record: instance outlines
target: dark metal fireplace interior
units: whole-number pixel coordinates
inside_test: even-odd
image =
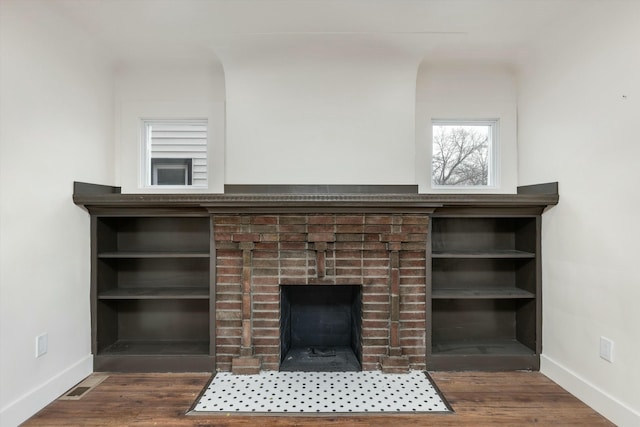
[[[282,285],[281,290],[280,339],[281,371],[313,371],[317,372],[332,371],[360,371],[362,354],[361,338],[362,310],[362,293],[361,286],[349,285]]]

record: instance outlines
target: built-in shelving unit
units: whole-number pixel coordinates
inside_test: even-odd
[[[150,210],[147,216],[110,215],[93,215],[93,247],[95,252],[94,285],[95,298],[94,317],[94,350],[96,370],[172,370],[176,371],[211,370],[213,366],[210,337],[210,301],[211,297],[210,262],[210,221],[208,216],[166,216]]]
[[[537,369],[539,365],[539,311],[540,307],[539,264],[539,215],[511,210],[506,214],[499,209],[472,210],[468,212],[458,209],[451,213],[444,209],[435,213],[432,218],[431,241],[432,254],[431,261],[431,345],[428,365],[430,369]]]
[[[95,371],[213,371],[215,367],[215,256],[210,215],[243,212],[295,213],[337,212],[426,213],[430,215],[430,229],[426,255],[428,276],[426,282],[427,368],[435,370],[491,370],[538,369],[541,346],[541,258],[540,246],[541,216],[545,208],[559,203],[557,182],[518,188],[518,194],[422,194],[393,191],[378,194],[380,186],[368,187],[329,188],[336,194],[327,194],[325,186],[278,187],[275,195],[253,186],[244,194],[120,194],[119,188],[75,182],[73,202],[86,208],[91,215],[92,267],[91,295],[92,349]]]

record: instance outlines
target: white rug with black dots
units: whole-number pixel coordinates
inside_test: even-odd
[[[449,406],[425,373],[420,371],[412,371],[407,374],[385,374],[379,371],[355,372],[286,372],[264,371],[257,375],[233,375],[227,372],[217,373],[202,394],[190,413],[195,414],[210,413],[269,413],[273,414],[296,413],[334,414],[339,413],[433,413],[452,412]]]

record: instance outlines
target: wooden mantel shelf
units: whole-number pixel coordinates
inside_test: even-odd
[[[536,208],[540,210],[558,203],[557,183],[543,184],[518,188],[518,194],[422,194],[401,192],[391,193],[386,187],[384,192],[376,192],[376,186],[358,186],[359,193],[304,193],[274,192],[270,186],[265,186],[266,192],[261,192],[260,186],[251,186],[257,192],[215,194],[203,193],[175,194],[121,194],[119,187],[113,187],[75,182],[73,200],[75,204],[86,207],[89,211],[95,208],[195,208],[214,212],[231,211],[235,212],[251,210],[268,212],[283,211],[325,211],[338,209],[376,211],[409,211],[432,212],[439,208],[457,208],[461,207],[488,208]]]

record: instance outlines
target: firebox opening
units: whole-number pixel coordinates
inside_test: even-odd
[[[361,335],[362,313],[362,291],[359,285],[282,285],[281,289],[280,324],[280,371],[361,371],[362,354]]]

